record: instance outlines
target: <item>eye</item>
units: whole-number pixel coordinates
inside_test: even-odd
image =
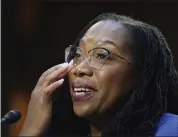
[[[82,51],[79,49],[77,49],[75,54],[74,57],[75,58],[80,58],[82,55]]]
[[[79,58],[81,55],[81,53],[75,53],[74,59],[75,58]]]
[[[107,59],[109,54],[108,51],[102,48],[99,48],[95,49],[91,51],[94,58],[98,60],[103,60]]]
[[[95,58],[100,59],[105,59],[109,56],[107,54],[101,53],[97,53],[95,56]]]

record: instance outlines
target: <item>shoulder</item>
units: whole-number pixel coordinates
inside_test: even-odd
[[[155,135],[156,136],[178,136],[178,115],[177,115],[170,113],[166,112],[168,113],[164,113],[160,119],[157,124],[157,129]]]

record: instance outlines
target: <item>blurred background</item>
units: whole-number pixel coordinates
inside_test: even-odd
[[[101,2],[91,1],[81,1],[73,0],[69,1],[55,0],[2,0],[2,20],[1,24],[2,31],[1,35],[2,43],[2,78],[1,101],[1,116],[2,116],[12,109],[19,109],[22,113],[22,119],[15,124],[8,126],[3,124],[1,131],[3,136],[17,136],[21,128],[25,118],[30,95],[38,79],[43,72],[50,67],[59,63],[64,63],[64,53],[65,47],[73,43],[81,29],[92,19],[100,13],[107,12],[115,12],[119,14],[127,15],[132,17],[149,23],[156,26],[161,29],[169,44],[172,50],[175,60],[176,67],[178,67],[178,42],[177,38],[178,34],[178,1],[173,1],[169,0],[165,1],[138,1],[140,0],[114,1],[110,0]]]

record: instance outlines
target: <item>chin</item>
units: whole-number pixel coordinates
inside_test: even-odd
[[[89,117],[92,113],[92,111],[90,110],[92,110],[89,106],[85,106],[73,105],[73,110],[76,116],[83,118],[85,118]]]

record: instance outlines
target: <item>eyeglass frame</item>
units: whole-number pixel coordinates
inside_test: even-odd
[[[124,60],[130,64],[132,64],[132,62],[130,60],[126,59],[123,57],[114,53],[107,49],[103,47],[98,47],[94,48],[88,51],[88,55],[92,50],[99,49],[103,49],[107,51],[108,53],[108,55],[104,61],[104,63],[99,67],[101,68],[106,62],[109,56],[114,55],[119,58]],[[82,56],[84,54],[83,49],[82,51],[81,49],[81,48],[78,47],[73,45],[68,46],[65,50],[65,54],[66,54],[66,50],[69,48],[73,48],[73,47],[77,49],[79,49],[83,52],[82,53]],[[84,55],[81,59],[81,61],[77,62],[77,66],[79,62],[79,65],[84,59],[85,61],[85,57]],[[91,56],[90,59],[87,54],[87,56],[88,62],[91,67],[94,67],[90,65]],[[66,59],[65,57],[65,62],[67,62]],[[70,52],[69,50],[68,52]],[[66,57],[66,55],[64,56]]]

